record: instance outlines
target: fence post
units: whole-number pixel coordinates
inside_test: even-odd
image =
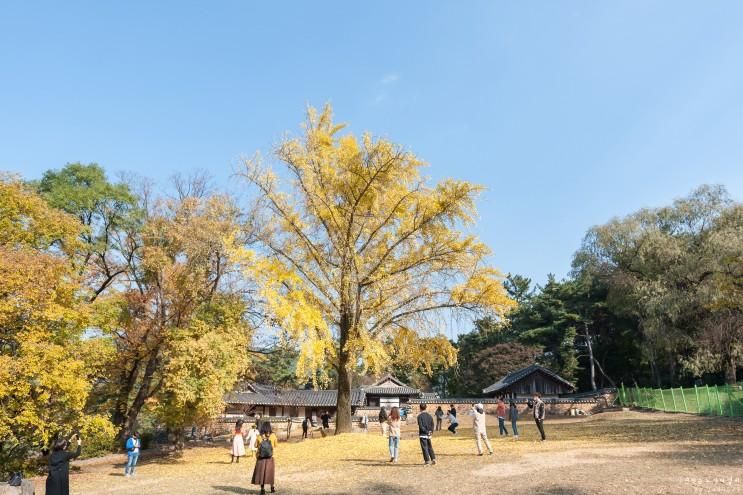
[[[709,412],[710,414],[714,414],[714,411],[711,400],[711,396],[709,387],[706,383],[705,385],[706,391],[707,391],[708,405]]]
[[[662,387],[661,386],[660,391],[662,402],[663,411],[666,411],[666,405],[664,396]]]
[[[673,388],[671,386],[670,390],[672,395],[673,406],[674,412],[678,412],[677,404]]]
[[[720,399],[718,387],[719,386],[715,385],[715,393],[717,398],[719,410],[720,412],[720,416],[724,416],[722,404]]]
[[[684,411],[687,413],[689,413],[687,402],[685,398],[684,392],[684,388],[682,387],[680,387],[680,391],[681,393],[684,406]]]
[[[697,413],[700,414],[702,413],[700,402],[699,393],[697,385],[695,384],[694,386],[696,399],[697,409]]]

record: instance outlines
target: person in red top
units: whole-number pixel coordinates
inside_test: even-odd
[[[508,431],[505,426],[506,408],[505,404],[502,397],[499,398],[497,403],[496,414],[498,419],[499,427],[499,433],[502,437],[504,435],[508,436]]]

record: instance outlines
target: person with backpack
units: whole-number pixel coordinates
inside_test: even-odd
[[[48,476],[46,480],[46,495],[69,495],[70,491],[69,484],[69,465],[71,460],[77,457],[81,454],[81,438],[76,433],[70,441],[63,438],[57,439],[54,444],[48,460]],[[75,438],[77,442],[77,449],[73,452],[68,451],[70,443]]]
[[[509,406],[509,412],[513,435],[513,439],[517,442],[519,438],[519,435],[517,426],[518,414],[518,409],[514,400],[511,398]]]
[[[498,419],[499,429],[499,435],[502,436],[505,434],[505,436],[508,436],[508,432],[505,425],[506,407],[502,397],[498,399],[496,410],[496,414]]]
[[[236,423],[232,439],[232,452],[231,450],[232,459],[231,463],[239,463],[240,457],[245,456],[245,443],[242,430],[243,424],[243,420],[239,419]]]
[[[493,450],[488,438],[486,428],[486,416],[484,406],[481,402],[473,406],[471,413],[473,417],[473,430],[475,435],[478,454],[478,456],[482,456],[483,454],[481,442],[484,441],[484,442],[489,452],[489,456],[493,454]]]
[[[125,446],[127,453],[127,463],[125,467],[125,476],[127,477],[134,476],[135,467],[137,464],[140,452],[141,443],[139,434],[136,430],[133,434],[128,437]]]
[[[432,446],[431,439],[434,429],[434,424],[433,419],[430,414],[426,410],[427,406],[425,403],[420,405],[420,413],[417,418],[417,422],[419,430],[419,439],[423,455],[425,466],[436,464],[436,457]]]
[[[436,431],[437,431],[441,430],[443,419],[445,414],[441,406],[438,406],[435,412],[436,422]]]
[[[533,396],[533,416],[538,429],[540,433],[542,442],[546,441],[546,436],[544,430],[543,424],[545,417],[546,410],[544,402],[541,399],[541,395],[539,392],[535,392]]]
[[[257,452],[258,456],[252,477],[251,484],[256,485],[260,485],[260,494],[265,495],[265,485],[269,484],[271,493],[275,493],[275,481],[274,444],[271,439],[270,428],[266,429],[264,427],[261,437]]]
[[[387,420],[387,427],[388,443],[390,455],[390,463],[398,463],[399,445],[401,434],[401,418],[398,407],[393,407]]]

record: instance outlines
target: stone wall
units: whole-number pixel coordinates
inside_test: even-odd
[[[21,487],[12,487],[5,483],[0,483],[0,495],[34,495],[34,485],[32,481],[28,480],[23,480]]]

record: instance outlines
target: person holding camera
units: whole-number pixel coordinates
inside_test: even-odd
[[[125,467],[125,476],[127,477],[134,476],[134,472],[140,452],[141,442],[139,437],[139,433],[135,431],[133,434],[128,437],[125,446],[127,453],[127,463]]]
[[[81,454],[81,440],[79,434],[75,433],[69,440],[63,438],[59,438],[55,441],[49,456],[48,465],[48,476],[46,480],[46,495],[69,495],[70,491],[69,484],[69,465],[71,460],[77,457]],[[77,444],[77,449],[73,452],[68,451],[69,446],[75,440]]]

